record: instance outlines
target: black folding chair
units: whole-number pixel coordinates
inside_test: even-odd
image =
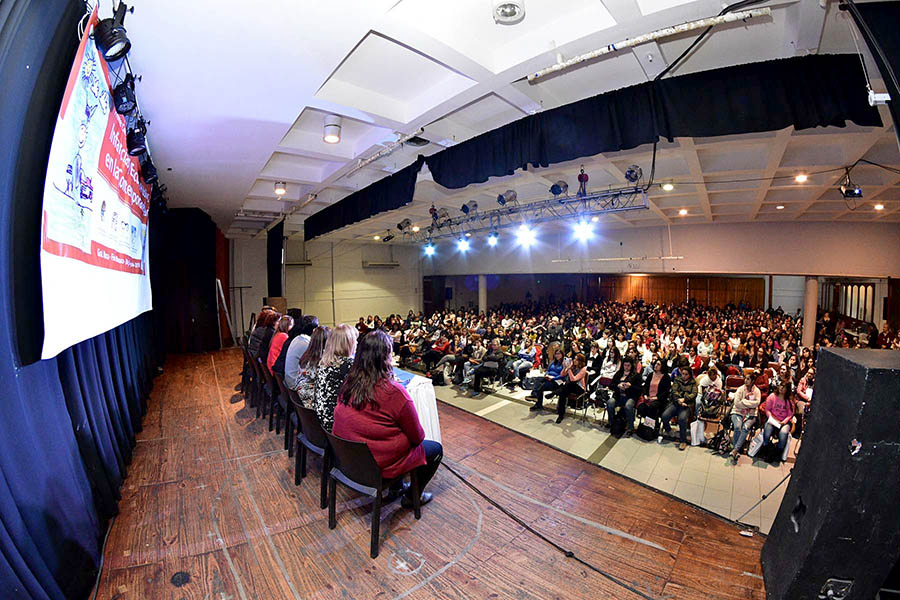
[[[366,443],[349,441],[326,432],[328,442],[333,451],[334,466],[329,470],[328,493],[329,529],[336,528],[336,483],[339,482],[356,491],[374,498],[371,528],[370,556],[374,559],[379,555],[379,537],[382,495],[384,489],[389,488],[391,484],[403,479],[404,475],[386,481]],[[421,496],[419,490],[417,473],[415,469],[410,471],[411,489],[415,518],[421,519]]]
[[[292,456],[293,450],[293,444],[291,441],[293,433],[292,410],[292,404],[289,398],[289,390],[284,384],[281,374],[275,373],[274,378],[279,390],[278,402],[281,412],[276,418],[276,433],[279,433],[280,418],[284,417],[284,428],[285,432],[284,445],[284,449],[289,451],[289,456]]]
[[[266,386],[267,395],[266,402],[269,412],[269,417],[268,430],[271,431],[275,428],[274,416],[278,405],[277,400],[279,395],[278,390],[271,373],[268,368],[264,360],[260,359],[259,364]],[[265,416],[266,410],[266,406],[263,409],[263,416]]]
[[[299,443],[296,454],[295,469],[295,484],[299,486],[300,480],[306,477],[306,467],[307,451],[310,451],[322,457],[323,461],[320,495],[320,507],[324,509],[327,505],[327,483],[332,453],[328,443],[328,439],[325,431],[322,427],[314,410],[304,407],[298,407],[298,413],[300,428],[296,438]]]
[[[256,418],[264,417],[266,414],[268,399],[272,390],[266,388],[266,383],[262,368],[258,359],[251,358],[251,364],[253,368],[257,385],[255,386],[257,399],[256,404]]]
[[[253,407],[254,399],[252,396],[253,388],[256,384],[252,381],[254,372],[251,365],[251,358],[245,344],[240,345],[243,357],[243,362],[241,374],[241,393],[245,400]]]

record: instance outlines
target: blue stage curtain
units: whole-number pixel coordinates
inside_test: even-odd
[[[601,153],[625,150],[665,138],[713,136],[777,130],[792,125],[797,129],[825,126],[844,126],[848,120],[863,126],[882,126],[878,110],[870,106],[858,89],[865,89],[865,79],[857,55],[812,55],[800,57],[739,65],[643,83],[599,95],[525,117],[426,157],[420,157],[412,165],[355,193],[307,218],[304,231],[307,240],[383,212],[404,206],[413,200],[415,177],[424,159],[435,182],[446,188],[457,189],[533,166],[543,167]]]

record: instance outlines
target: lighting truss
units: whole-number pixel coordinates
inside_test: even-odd
[[[443,221],[439,226],[436,222],[416,233],[409,231],[403,234],[408,240],[417,242],[447,238],[457,238],[462,231],[474,234],[519,226],[523,223],[534,224],[562,219],[568,219],[635,210],[645,210],[649,208],[646,191],[640,186],[611,189],[592,193],[582,197],[568,196],[547,198],[529,203],[508,204],[493,210],[457,217]]]

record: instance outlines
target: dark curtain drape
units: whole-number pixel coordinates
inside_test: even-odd
[[[268,297],[283,297],[282,280],[284,237],[284,220],[281,220],[278,224],[269,230],[267,234],[267,287]]]
[[[713,136],[776,130],[792,125],[797,129],[825,126],[844,126],[848,120],[864,126],[881,126],[878,111],[866,103],[864,75],[857,55],[815,55],[739,65],[649,82],[606,93],[523,118],[416,161],[408,167],[357,192],[305,219],[305,235],[307,240],[387,210],[396,209],[412,201],[416,176],[424,159],[436,183],[454,190],[533,166],[542,167],[600,153],[625,150],[663,138]]]
[[[900,25],[900,3],[891,0],[891,2],[849,3],[845,5],[850,11],[872,54],[891,98],[888,104],[894,124],[895,133],[900,144],[900,91],[900,41],[897,30]]]
[[[421,155],[414,163],[360,190],[308,217],[304,222],[304,235],[307,240],[386,211],[393,210],[409,204],[412,200],[417,176],[425,160]]]
[[[175,353],[209,351],[219,348],[218,323],[216,296],[216,225],[203,210],[195,208],[181,208],[167,211],[164,237],[161,242],[164,248],[160,263],[155,266],[151,265],[151,273],[159,273],[158,286],[154,288],[154,306],[161,308],[165,316],[166,350]]]
[[[84,10],[83,2],[64,0],[3,0],[0,4],[0,206],[0,598],[47,599],[85,598],[90,591],[99,562],[102,538],[108,518],[116,513],[116,504],[157,366],[163,355],[154,333],[161,330],[154,310],[107,332],[68,349],[52,360],[38,361],[43,336],[39,252],[40,213],[47,158],[60,102],[77,45],[76,25]],[[151,279],[156,280],[162,220],[151,211],[150,224]]]

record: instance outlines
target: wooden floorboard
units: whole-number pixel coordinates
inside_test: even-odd
[[[241,600],[258,599],[535,599],[612,598],[628,600],[761,599],[765,596],[759,560],[762,537],[742,538],[737,527],[713,515],[453,407],[439,405],[446,463],[533,529],[607,574],[609,578],[566,556],[496,508],[442,467],[430,486],[436,497],[418,521],[397,503],[385,506],[382,513],[380,557],[368,558],[371,502],[338,487],[338,528],[329,531],[326,512],[318,508],[320,464],[316,456],[310,459],[308,478],[294,487],[292,467],[280,437],[276,437],[235,392],[241,358],[237,351],[223,352],[170,357],[156,384],[122,492],[121,511],[110,531],[97,597],[103,599]]]

